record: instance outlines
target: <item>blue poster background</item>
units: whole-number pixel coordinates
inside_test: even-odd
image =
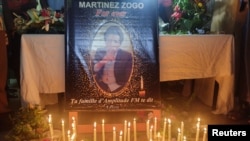
[[[160,106],[160,90],[158,50],[158,24],[157,1],[151,0],[114,0],[110,1],[104,0],[67,0],[65,4],[66,22],[66,78],[66,108],[70,109],[85,110],[91,109],[108,110],[135,109],[142,108],[154,108]],[[125,45],[132,56],[132,68],[127,82],[118,91],[108,91],[102,88],[96,80],[93,68],[94,61],[94,57],[99,47],[102,46],[103,32],[111,25],[119,26],[123,31]],[[120,72],[127,68],[121,68]]]

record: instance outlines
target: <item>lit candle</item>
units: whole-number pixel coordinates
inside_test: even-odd
[[[130,122],[128,122],[128,128],[127,132],[128,138],[127,136],[127,141],[130,141]]]
[[[126,141],[127,131],[127,121],[125,119],[124,124],[124,136],[123,134],[124,138],[124,141]]]
[[[200,128],[200,125],[201,119],[199,118],[197,118],[197,123]]]
[[[136,121],[135,117],[133,121],[134,133],[134,141],[137,141],[137,136],[136,125]]]
[[[141,90],[145,89],[144,88],[143,76],[141,76]]]
[[[75,125],[76,119],[75,121],[75,117],[72,117],[72,123],[74,123]]]
[[[97,138],[96,133],[96,122],[94,122],[94,138],[93,136],[94,140],[95,141],[96,141]]]
[[[186,136],[184,136],[183,139],[183,141],[186,141]]]
[[[155,117],[154,120],[154,138],[155,140],[157,133],[156,135],[157,125],[157,117]]]
[[[168,119],[168,141],[171,141],[171,121],[172,120]]]
[[[150,138],[149,136],[150,140],[151,141],[153,140],[152,134],[153,130],[153,126],[151,126],[150,131],[150,136],[149,134]]]
[[[157,135],[157,140],[160,141],[161,137],[160,132],[158,132]]]
[[[72,132],[74,133],[72,133],[75,137],[75,139],[77,135],[76,128],[76,120],[74,116],[72,118]]]
[[[150,120],[147,120],[146,125],[146,131],[147,137],[149,140],[149,130],[150,130],[149,126]]]
[[[102,121],[102,141],[105,141],[105,129],[104,126],[105,128],[104,123],[104,118]]]
[[[71,141],[70,137],[71,135],[70,136],[70,131],[69,129],[67,133],[68,137],[68,141]]]
[[[180,140],[183,141],[184,129],[184,122],[182,120],[181,125],[181,136]]]
[[[51,114],[49,114],[49,118],[48,119],[49,125],[50,135],[53,140],[53,131],[52,118]]]
[[[196,140],[194,141],[198,141],[199,139],[199,133],[200,127],[198,123],[197,124],[196,136]]]
[[[207,135],[207,130],[208,129],[204,128],[203,137],[203,141],[206,141]]]
[[[76,128],[74,122],[72,124],[72,134],[76,135]]]
[[[178,130],[177,141],[180,141],[180,132],[181,132],[179,127]]]
[[[76,134],[74,132],[71,137],[71,141],[76,141]]]
[[[62,135],[63,141],[65,141],[65,129],[64,120],[62,120]]]
[[[116,141],[116,129],[117,128],[113,127],[113,141]]]
[[[122,136],[123,132],[121,130],[120,132],[119,141],[122,141]]]
[[[165,137],[166,127],[167,119],[165,117],[164,122],[163,129],[162,140],[163,141],[165,141]]]

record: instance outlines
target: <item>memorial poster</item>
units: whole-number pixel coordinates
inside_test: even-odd
[[[158,15],[157,8],[158,4],[157,0],[113,0],[109,1],[105,0],[67,0],[65,4],[66,32],[66,80],[65,78],[66,86],[65,94],[66,96],[66,108],[78,110],[112,110],[135,109],[154,108],[160,105],[159,77],[158,42]]]

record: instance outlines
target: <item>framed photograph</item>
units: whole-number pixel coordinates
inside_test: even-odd
[[[151,108],[159,106],[160,100],[160,92],[158,49],[158,5],[157,1],[151,0],[116,0],[112,1],[98,0],[68,0],[66,4],[66,32],[66,75],[65,79],[66,85],[65,91],[66,101],[66,108],[71,109],[84,110],[88,109],[109,110],[135,109],[139,107],[142,108]]]

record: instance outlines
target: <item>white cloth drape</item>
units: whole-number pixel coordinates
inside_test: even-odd
[[[232,35],[215,34],[213,35],[184,35],[176,36],[172,35],[168,36],[161,36],[159,45],[160,63],[160,80],[163,81],[179,80],[184,79],[199,79],[195,81],[195,89],[194,91],[199,98],[207,105],[212,106],[214,93],[214,84],[216,80],[219,84],[219,90],[217,100],[216,110],[212,113],[219,114],[225,114],[233,109],[234,103],[234,39]],[[199,78],[211,78],[209,79],[201,80]]]
[[[27,35],[22,35],[21,40],[21,62],[20,73],[21,81],[20,79],[21,89],[21,94],[24,104],[26,103],[35,105],[39,105],[42,103],[46,104],[46,101],[49,102],[48,100],[41,101],[40,94],[53,94],[63,92],[65,91],[64,84],[65,86],[65,69],[64,64],[65,66],[64,59],[64,35],[43,35],[25,34]]]

